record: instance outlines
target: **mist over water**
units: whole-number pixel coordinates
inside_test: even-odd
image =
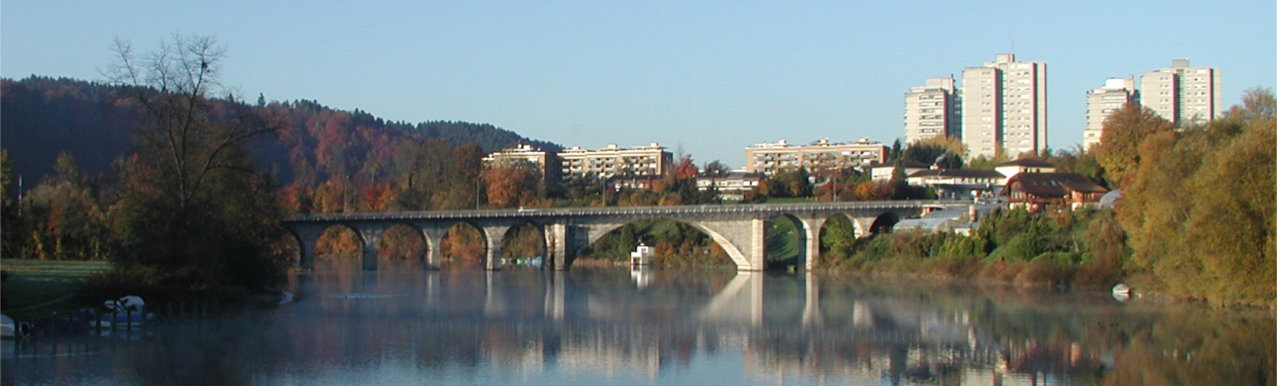
[[[674,270],[577,269],[566,273],[510,268],[500,271],[457,270],[453,271],[331,269],[294,276],[288,286],[298,296],[295,304],[201,319],[167,320],[131,333],[43,338],[21,345],[5,342],[1,376],[5,384],[423,384],[891,384],[918,383],[1006,384],[1185,383],[1271,384],[1274,380],[1274,320],[1271,312],[1160,304],[1145,301],[1117,302],[1107,292],[1047,292],[1006,287],[833,276]]]

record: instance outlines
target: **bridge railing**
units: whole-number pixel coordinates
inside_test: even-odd
[[[290,216],[283,221],[289,223],[341,221],[382,221],[405,220],[498,218],[525,217],[577,217],[600,216],[647,216],[735,214],[746,213],[773,214],[815,211],[906,209],[917,209],[930,207],[945,208],[964,207],[971,204],[968,200],[903,200],[896,201],[823,202],[813,203],[753,204],[723,204],[623,207],[585,207],[494,209],[425,211],[333,213],[313,214],[301,214]]]

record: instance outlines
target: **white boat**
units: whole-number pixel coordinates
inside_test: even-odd
[[[1112,295],[1116,300],[1125,302],[1131,298],[1132,291],[1130,287],[1124,284],[1120,283],[1113,287],[1112,291]]]
[[[651,266],[653,258],[654,252],[653,248],[645,245],[644,243],[640,243],[636,248],[636,250],[630,254],[630,265],[632,269],[636,267],[645,266]]]
[[[0,314],[0,338],[7,339],[15,339],[17,331],[17,326],[12,318],[6,315]]]
[[[154,319],[154,313],[144,313],[140,311],[132,311],[121,313],[106,313],[99,315],[97,320],[89,320],[90,328],[96,328],[105,330],[115,328],[115,329],[136,328],[143,327],[146,322]]]

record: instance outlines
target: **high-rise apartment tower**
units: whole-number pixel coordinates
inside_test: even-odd
[[[946,78],[927,78],[923,86],[911,88],[909,92],[905,93],[905,102],[904,119],[906,138],[906,143],[913,143],[917,141],[939,136],[959,136],[955,106],[956,92],[955,83],[952,75]]]
[[[1046,64],[1041,62],[1016,62],[1013,54],[997,54],[994,62],[987,62],[981,67],[969,67],[964,70],[962,80],[961,104],[962,140],[969,150],[968,157],[993,157],[1002,151],[1010,157],[1027,152],[1039,152],[1047,148],[1047,129]]]
[[[1178,126],[1195,123],[1203,123],[1216,117],[1222,113],[1221,106],[1222,95],[1221,78],[1219,69],[1210,67],[1190,67],[1187,59],[1172,60],[1172,66],[1143,74],[1141,78],[1141,103]]]
[[[1102,136],[1104,120],[1115,111],[1120,110],[1127,102],[1138,102],[1140,94],[1135,90],[1134,77],[1127,78],[1113,78],[1107,79],[1103,87],[1097,88],[1087,92],[1086,113],[1087,125],[1084,130],[1083,147],[1087,148],[1100,142]]]

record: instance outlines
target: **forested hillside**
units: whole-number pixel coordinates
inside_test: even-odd
[[[384,120],[362,111],[341,111],[324,106],[315,101],[267,102],[259,97],[256,107],[279,118],[279,137],[258,139],[251,147],[253,157],[275,176],[276,183],[283,187],[296,185],[299,179],[312,190],[337,176],[357,181],[386,182],[392,174],[409,166],[401,164],[406,147],[416,147],[437,141],[433,146],[452,148],[473,142],[480,154],[520,143],[527,143],[550,150],[560,149],[556,144],[528,139],[510,131],[487,124],[444,121],[433,121],[414,124]],[[25,185],[32,186],[53,173],[56,157],[64,152],[75,158],[85,175],[98,175],[112,170],[112,162],[130,149],[129,130],[136,122],[131,108],[119,100],[122,89],[100,83],[71,79],[33,76],[22,80],[0,79],[0,146],[9,151],[15,174],[23,176]],[[218,103],[245,103],[222,100]]]

